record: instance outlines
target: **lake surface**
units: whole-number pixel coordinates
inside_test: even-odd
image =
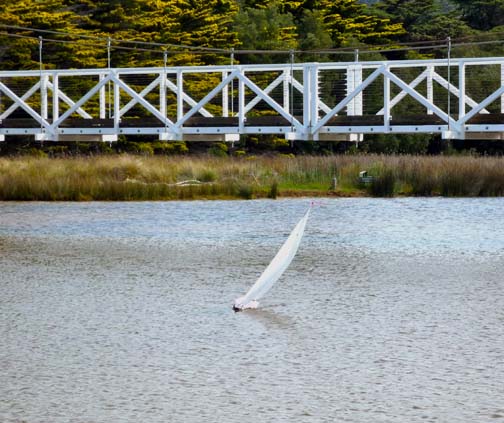
[[[504,422],[504,199],[328,199],[313,210],[298,254],[286,273],[254,311],[233,314],[230,304],[252,285],[307,208],[307,199],[267,201],[99,203],[0,203],[0,422],[359,422]]]

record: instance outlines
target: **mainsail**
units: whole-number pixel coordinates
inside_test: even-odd
[[[256,308],[258,300],[264,296],[281,276],[288,267],[293,259],[297,251],[301,241],[309,215],[311,206],[295,227],[276,255],[255,283],[245,295],[235,300],[234,307],[235,310],[240,310],[248,308]]]

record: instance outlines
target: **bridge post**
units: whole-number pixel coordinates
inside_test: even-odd
[[[118,84],[114,82],[113,88],[114,92],[114,127],[118,133],[119,130],[120,120],[120,88]],[[116,74],[116,77],[119,78],[119,74]]]
[[[45,75],[41,75],[40,82],[41,110],[41,115],[42,119],[46,119],[47,121],[48,115],[48,92],[47,88],[48,84],[48,74],[43,74]]]
[[[350,95],[362,82],[362,65],[358,64],[353,65],[349,65],[347,69],[347,95]],[[347,107],[347,113],[349,116],[362,115],[363,111],[362,97],[362,93],[358,93],[350,102]]]
[[[428,66],[427,69],[428,70],[427,75],[426,82],[427,80],[427,98],[430,104],[434,104],[434,95],[433,84],[434,66]],[[427,114],[429,115],[433,115],[433,111],[431,107],[427,108]]]
[[[177,73],[176,77],[177,83],[177,119],[178,121],[182,119],[184,114],[183,107],[183,74],[181,70],[178,70]]]
[[[52,121],[55,122],[59,117],[59,77],[57,73],[53,73],[52,87],[53,85],[52,92],[52,102],[53,100],[52,109]]]
[[[224,117],[228,117],[229,115],[229,92],[228,88],[229,84],[227,84],[223,87],[222,92],[222,116]],[[228,74],[225,70],[222,73],[222,81],[224,81]]]
[[[466,104],[465,73],[465,64],[462,60],[459,64],[459,121],[466,113]]]
[[[160,76],[159,93],[159,100],[160,112],[166,119],[166,81],[167,77],[166,72],[166,67],[164,67],[163,71]]]
[[[384,106],[383,104],[384,115],[383,113],[384,121],[385,133],[390,132],[391,108],[390,99],[390,78],[383,74],[384,82]],[[385,70],[389,71],[390,67],[388,65]]]
[[[292,83],[292,77],[289,70],[285,69],[283,72],[283,108],[286,112],[290,113],[290,94],[289,83],[293,84]]]
[[[303,67],[303,126],[308,138],[312,136],[316,138],[316,134],[312,134],[312,129],[313,125],[312,118],[311,108],[313,104],[311,99],[313,92],[311,89],[311,85],[312,81],[311,74],[313,70],[313,67],[305,64]]]
[[[312,128],[315,127],[319,119],[319,69],[318,64],[312,64],[303,64],[303,89],[302,93],[303,97],[303,134],[301,134],[301,138],[307,140],[313,140],[317,141],[319,138],[319,133],[313,133]]]
[[[500,82],[500,86],[504,86],[504,63],[500,65],[501,69]],[[504,95],[502,95],[501,98],[501,113],[504,113]]]
[[[99,118],[102,119],[106,119],[106,86],[104,85],[100,88],[99,93]],[[99,78],[99,82],[103,81],[106,77],[104,73],[100,73]]]
[[[244,133],[245,119],[246,118],[245,113],[245,84],[242,78],[239,78],[238,85],[238,124],[240,133]],[[239,70],[241,76],[244,74],[243,68],[241,66]]]
[[[318,65],[315,64],[310,66],[309,78],[310,80],[309,89],[310,93],[310,105],[309,109],[310,113],[310,118],[309,123],[304,125],[310,127],[310,128],[316,125],[319,119],[319,84]]]
[[[3,113],[2,93],[2,90],[0,90],[0,124],[2,124],[3,118],[2,119]],[[0,134],[0,142],[6,141],[5,140],[5,136],[4,134]],[[2,83],[2,79],[0,77],[0,83]]]

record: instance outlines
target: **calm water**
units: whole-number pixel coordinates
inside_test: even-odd
[[[231,310],[232,301],[251,286],[307,207],[308,200],[219,202],[65,203],[0,203],[0,422],[403,422],[504,422],[504,199],[324,199],[324,206],[314,209],[296,260],[256,311],[235,314]]]

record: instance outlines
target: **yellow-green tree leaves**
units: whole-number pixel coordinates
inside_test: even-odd
[[[111,58],[113,66],[140,66],[161,65],[163,61],[163,51],[168,49],[172,52],[188,50],[175,47],[181,45],[198,48],[212,48],[229,49],[239,43],[231,24],[238,9],[235,0],[22,0],[18,2],[4,2],[0,4],[0,37],[1,44],[0,51],[1,67],[5,69],[38,68],[38,36],[43,36],[43,61],[45,67],[102,67],[107,65],[107,39],[111,37]],[[170,62],[181,64],[209,64],[219,60],[215,55],[199,56],[183,54],[178,56],[169,54]],[[14,26],[53,31],[43,32],[16,29]],[[145,44],[141,43],[158,43],[159,45]]]

